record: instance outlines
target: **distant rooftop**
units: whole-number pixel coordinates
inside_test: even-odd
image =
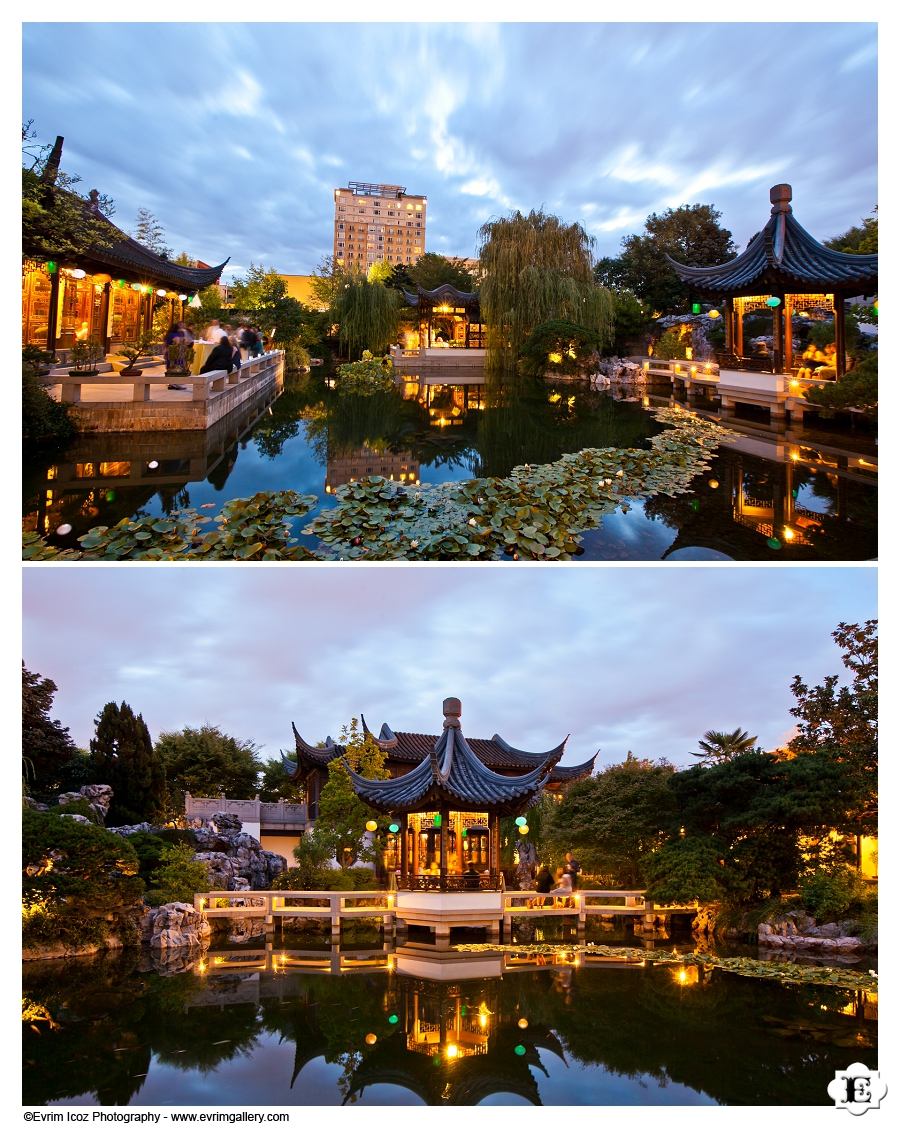
[[[350,181],[347,188],[353,195],[388,198],[400,198],[407,194],[405,186],[354,181]]]

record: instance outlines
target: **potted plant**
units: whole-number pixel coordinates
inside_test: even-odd
[[[73,344],[70,354],[70,364],[73,373],[82,376],[98,375],[97,363],[104,357],[104,351],[99,343],[95,340],[79,340]]]
[[[124,343],[118,351],[117,355],[125,358],[129,363],[120,371],[120,375],[131,375],[136,368],[136,363],[140,357],[147,355],[154,342],[152,334],[144,333],[139,340]]]

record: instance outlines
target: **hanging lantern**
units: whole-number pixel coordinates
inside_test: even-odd
[[[707,314],[708,317],[714,320],[721,316],[720,311],[716,309],[711,309]]]
[[[82,268],[77,268],[70,271],[70,276],[78,280],[82,279],[86,276],[86,272]]]
[[[105,496],[105,500],[109,503],[113,503],[116,499],[116,491],[112,489],[106,491]]]
[[[392,1025],[396,1025],[399,1021],[399,1016],[396,1014],[391,1014],[388,1018],[388,1022]]]
[[[48,260],[46,264],[47,273],[52,274],[57,273],[58,269],[58,265],[56,261]]]
[[[527,835],[530,828],[526,825],[521,825],[518,829],[519,835]]]
[[[187,299],[187,295],[185,294],[179,294],[178,296],[178,300],[182,302],[186,301]]]
[[[377,1036],[373,1033],[368,1033],[365,1037],[365,1043],[370,1046],[375,1044],[377,1041]]]
[[[467,838],[468,836],[468,832],[467,828],[463,828],[461,832],[462,839],[463,838]]]
[[[56,532],[57,536],[66,536],[72,532],[72,525],[65,523],[57,527]]]
[[[168,292],[163,288],[161,288],[156,291],[157,296],[162,297],[166,297]]]
[[[529,1024],[527,1018],[523,1018],[525,1017],[519,1019],[517,1024],[520,1029],[527,1029]]]
[[[391,823],[388,828],[390,833],[395,834],[399,832],[400,828],[397,823]]]
[[[136,283],[132,283],[131,288],[135,291],[139,292],[143,289],[140,283],[134,282]]]
[[[367,831],[372,832],[377,831],[377,822],[371,819],[366,822],[365,827]]]
[[[521,1044],[517,1044],[514,1048],[514,1053],[518,1056],[524,1056],[526,1052],[526,1047]]]
[[[691,309],[693,314],[697,315],[701,313],[701,304],[698,302],[693,302]]]
[[[520,827],[527,823],[527,818],[524,816],[520,816],[515,819],[515,826]]]
[[[442,821],[442,817],[440,813],[434,815],[433,821],[433,825],[438,828],[441,827]]]
[[[777,297],[773,296],[766,300],[766,305],[771,308],[774,309],[781,305],[781,299]]]
[[[709,480],[708,484],[710,489],[717,489],[719,486],[719,481],[714,478]]]
[[[780,550],[782,546],[781,542],[777,538],[773,536],[766,541],[767,545],[773,550]]]
[[[116,284],[117,288],[123,289],[125,286],[125,280],[123,279],[117,279]]]
[[[152,460],[147,463],[147,468],[151,470],[155,470],[158,468],[159,464],[157,460]]]

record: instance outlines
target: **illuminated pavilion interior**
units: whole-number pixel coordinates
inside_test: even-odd
[[[461,704],[455,697],[443,702],[443,730],[439,736],[392,731],[385,723],[376,737],[363,727],[385,753],[390,779],[370,780],[350,771],[354,788],[361,799],[392,819],[387,832],[383,858],[385,868],[396,873],[398,889],[448,891],[500,888],[500,818],[523,815],[545,790],[556,793],[575,780],[590,775],[596,756],[572,768],[559,766],[567,741],[539,755],[516,749],[496,734],[490,739],[466,739],[460,726]],[[327,777],[327,765],[347,752],[329,738],[321,749],[306,743],[294,727],[298,763],[285,763],[294,781],[305,787],[310,818],[317,817],[319,793]]]
[[[405,347],[432,347],[444,343],[450,348],[479,349],[484,348],[484,327],[481,321],[478,294],[458,290],[449,284],[445,283],[432,290],[425,290],[418,286],[415,292],[403,291],[403,296],[408,306],[416,311],[418,318],[417,330],[407,331]]]
[[[696,297],[717,303],[725,300],[726,353],[735,358],[744,357],[743,318],[748,312],[772,311],[774,350],[772,372],[790,374],[794,362],[792,316],[808,317],[811,311],[830,309],[834,315],[837,379],[846,372],[844,313],[846,298],[877,295],[878,254],[848,254],[825,247],[798,223],[791,208],[792,190],[789,184],[778,184],[770,189],[771,215],[763,229],[752,238],[744,252],[728,262],[712,266],[687,266],[666,256],[678,276]]]

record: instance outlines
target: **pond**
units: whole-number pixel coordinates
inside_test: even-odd
[[[411,944],[396,949],[380,944],[368,949],[228,951],[161,968],[134,954],[26,965],[24,976],[24,1104],[260,1106],[342,1105],[830,1105],[826,1084],[854,1060],[876,1069],[875,998],[864,991],[748,979],[716,968],[603,960],[564,952],[540,965],[506,953],[441,953]]]
[[[62,454],[25,467],[23,513],[24,529],[41,531],[55,546],[77,547],[77,537],[97,525],[112,525],[124,517],[163,515],[187,504],[214,514],[226,501],[265,490],[291,489],[319,497],[319,507],[307,517],[294,519],[294,534],[310,548],[318,542],[300,532],[318,510],[335,505],[334,489],[371,473],[411,484],[462,481],[478,476],[506,476],[516,465],[546,463],[587,447],[643,448],[662,429],[647,409],[672,403],[669,394],[634,401],[576,384],[551,385],[541,381],[491,382],[467,373],[403,377],[397,391],[362,397],[338,394],[319,373],[293,380],[279,398],[230,417],[206,432],[150,433],[82,436]],[[657,495],[608,516],[583,536],[581,560],[853,560],[875,558],[877,457],[871,432],[777,431],[750,418],[727,421],[737,431],[685,493],[672,498]]]

